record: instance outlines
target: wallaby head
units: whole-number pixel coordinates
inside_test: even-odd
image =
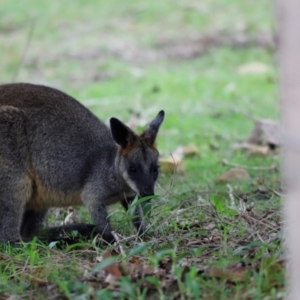
[[[117,174],[124,179],[124,180],[132,190],[136,192],[141,197],[154,195],[154,187],[158,177],[159,173],[158,156],[159,154],[155,144],[156,137],[160,127],[164,119],[164,111],[160,111],[156,117],[149,125],[142,134],[138,135],[135,133],[128,127],[119,120],[115,118],[111,118],[110,121],[111,130],[114,141],[118,144],[119,148],[118,154],[116,158],[115,165]]]

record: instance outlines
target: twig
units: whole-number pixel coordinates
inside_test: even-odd
[[[222,162],[225,166],[226,165],[237,168],[241,168],[255,170],[264,170],[266,171],[276,169],[277,166],[276,165],[266,166],[268,167],[253,166],[249,166],[241,165],[233,163],[228,162],[226,159],[223,159]]]
[[[267,244],[265,242],[262,238],[258,231],[257,230],[256,234],[260,241],[264,244]]]
[[[119,251],[124,258],[126,257],[126,255],[121,244],[121,241],[119,237],[116,232],[112,231],[112,235],[113,235],[116,241],[116,243],[115,241],[117,248],[118,246]]]
[[[276,196],[280,197],[284,196],[282,194],[277,191],[273,189],[269,188],[269,191],[276,195]]]
[[[247,215],[247,218],[251,219],[252,221],[258,225],[259,224],[261,224],[270,229],[274,231],[278,231],[278,227],[279,226],[275,227],[271,224],[267,223],[266,221],[254,218],[249,215]],[[243,217],[242,214],[241,217]]]
[[[231,185],[229,184],[226,185],[228,189],[228,194],[231,202],[231,206],[234,207],[235,207],[235,203],[233,193],[233,189]]]
[[[30,24],[30,26],[28,34],[26,39],[26,43],[23,49],[22,54],[20,60],[17,65],[12,77],[12,80],[10,81],[14,82],[16,81],[19,74],[19,72],[23,64],[28,50],[31,42],[35,26],[36,23],[35,20],[32,20]]]

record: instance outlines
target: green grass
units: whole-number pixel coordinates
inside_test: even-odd
[[[277,79],[274,50],[254,43],[240,48],[228,41],[242,34],[248,37],[271,35],[274,27],[272,2],[265,0],[254,6],[253,1],[223,0],[108,1],[74,1],[70,2],[26,0],[19,2],[1,1],[0,12],[0,56],[1,82],[22,81],[47,84],[67,92],[86,105],[100,118],[106,121],[113,116],[128,122],[133,112],[141,114],[141,121],[149,121],[163,108],[166,112],[166,118],[158,137],[158,147],[162,156],[167,157],[178,147],[193,143],[199,148],[199,156],[182,159],[187,172],[173,176],[162,174],[157,192],[161,196],[152,202],[153,208],[151,222],[154,233],[146,242],[145,249],[136,255],[146,266],[155,266],[166,273],[163,279],[155,273],[135,278],[124,276],[113,289],[106,288],[104,270],[99,270],[97,276],[91,272],[104,250],[95,246],[91,241],[82,241],[79,245],[50,248],[37,241],[13,249],[6,245],[1,245],[0,258],[0,296],[18,295],[25,299],[65,298],[74,299],[110,299],[116,297],[123,299],[173,299],[180,294],[187,299],[283,299],[284,275],[281,259],[280,233],[280,212],[281,200],[275,192],[280,190],[278,167],[274,170],[257,170],[256,167],[278,166],[278,156],[258,156],[248,157],[240,151],[233,151],[232,144],[246,140],[254,126],[254,120],[262,118],[278,119]],[[249,167],[250,183],[232,185],[236,206],[231,208],[228,187],[217,184],[217,178],[231,167],[222,163],[223,159],[235,164]],[[110,208],[114,229],[125,237],[134,234],[128,218],[119,206]],[[269,68],[268,73],[240,74],[239,67],[253,63],[261,63]],[[140,245],[140,241],[132,240],[123,246],[127,257],[119,257],[120,261],[129,262],[128,253]],[[78,212],[79,220],[91,220],[84,208]],[[218,42],[215,46],[200,39],[210,37]],[[161,266],[169,260],[171,265],[170,269]],[[50,223],[59,221],[50,216]],[[222,37],[228,37],[225,42],[219,42]],[[195,46],[201,52],[192,52]],[[249,208],[245,211],[241,210],[243,205]],[[184,261],[188,262],[186,267],[182,266]],[[191,245],[191,241],[200,241]]]

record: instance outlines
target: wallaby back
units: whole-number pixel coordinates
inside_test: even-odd
[[[107,242],[113,242],[113,238],[107,216],[106,206],[113,203],[120,201],[126,210],[136,194],[143,196],[154,194],[154,187],[158,174],[158,152],[154,145],[156,136],[165,115],[162,110],[142,135],[138,136],[119,120],[112,117],[110,129],[81,104],[71,97],[55,89],[38,85],[20,83],[0,86],[0,241],[17,241],[21,238],[28,239],[35,235],[41,224],[48,208],[52,207],[84,204],[88,209],[99,231]],[[134,224],[142,234],[145,230],[141,207],[137,206]]]

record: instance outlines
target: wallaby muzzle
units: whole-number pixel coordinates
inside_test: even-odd
[[[144,186],[141,193],[141,197],[152,196],[154,195],[154,187],[148,186]]]

